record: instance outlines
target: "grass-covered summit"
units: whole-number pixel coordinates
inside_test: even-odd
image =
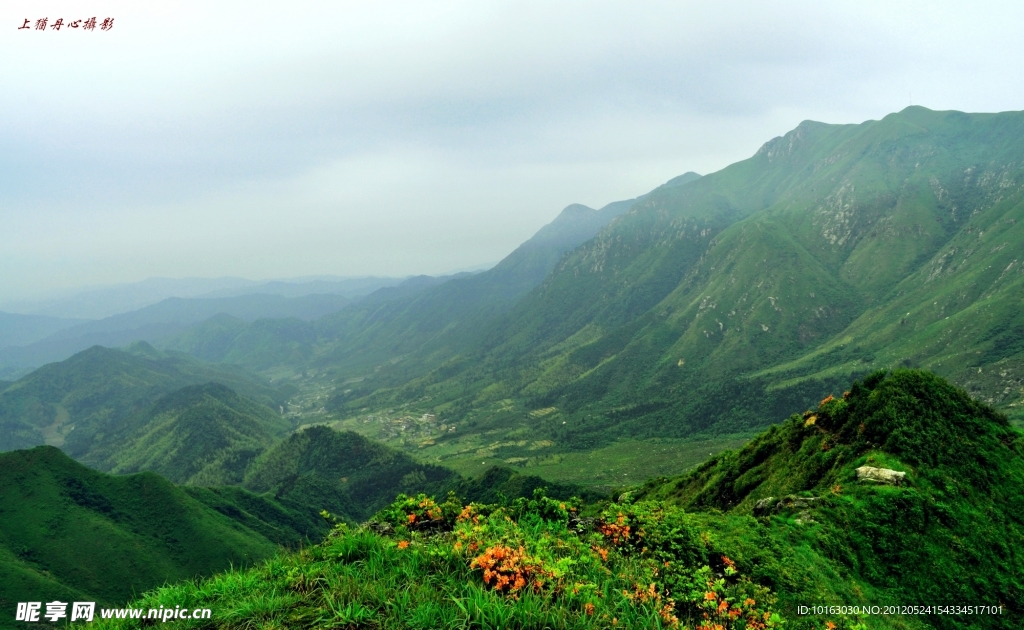
[[[770,429],[739,451],[723,454],[680,478],[655,480],[610,502],[561,501],[543,496],[493,504],[465,503],[453,497],[402,496],[362,528],[338,527],[323,544],[243,571],[157,590],[135,604],[142,607],[203,606],[216,611],[212,622],[182,622],[183,627],[260,628],[658,628],[813,629],[1017,628],[1024,610],[1024,444],[1005,418],[933,374],[906,370],[873,374],[807,412]],[[880,606],[879,614],[833,613],[800,615],[798,606]],[[881,614],[885,606],[925,606],[920,610]],[[965,613],[956,606],[985,606]]]

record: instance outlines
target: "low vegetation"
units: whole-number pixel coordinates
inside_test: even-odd
[[[585,628],[817,629],[1014,628],[1021,614],[1024,591],[1024,450],[1020,434],[999,414],[932,374],[906,370],[872,375],[758,437],[739,451],[724,453],[683,477],[654,480],[611,501],[551,498],[539,489],[530,497],[488,503],[405,494],[360,527],[338,523],[323,543],[252,568],[158,589],[132,604],[139,607],[210,607],[214,620],[181,622],[182,627],[258,628],[305,627],[378,628]],[[800,606],[926,606],[917,614],[863,614],[849,609],[802,615]],[[865,465],[906,473],[895,484],[879,483],[857,473]],[[955,614],[957,606],[991,606],[996,614]],[[129,621],[107,621],[100,627],[128,627]]]

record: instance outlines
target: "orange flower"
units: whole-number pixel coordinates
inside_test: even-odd
[[[412,513],[408,515],[408,523],[411,524],[415,523],[416,519],[416,513]]]
[[[500,545],[496,545],[486,549],[483,554],[473,559],[470,567],[482,569],[484,582],[489,585],[494,582],[492,588],[499,591],[508,591],[514,593],[526,587],[532,579],[535,590],[540,590],[543,583],[539,576],[548,574],[539,563],[528,558],[523,547],[516,549]]]
[[[405,540],[400,540],[397,545],[399,549],[405,549],[409,546],[409,542]]]
[[[748,598],[744,601],[744,605],[749,607],[753,607],[756,603],[756,601],[750,598]]]
[[[834,400],[834,397],[830,394],[820,402],[819,406],[825,405],[826,404]]]
[[[585,613],[589,616],[594,614],[595,608],[593,604],[589,602],[584,605],[584,609]]]
[[[716,599],[717,597],[715,593],[710,591],[705,593],[704,598],[707,601],[711,601]]]
[[[830,621],[826,621],[826,626],[828,630],[833,630],[836,628],[836,624]]]

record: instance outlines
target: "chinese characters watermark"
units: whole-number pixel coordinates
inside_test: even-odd
[[[96,613],[96,602],[75,602],[71,604],[70,618],[68,618],[68,602],[53,601],[48,603],[38,602],[19,602],[17,606],[15,620],[28,623],[39,622],[41,617],[54,623],[66,618],[68,622],[82,621],[91,623]],[[170,608],[162,605],[158,608],[118,608],[112,609],[100,608],[98,618],[103,619],[144,619],[159,620],[163,623],[186,619],[211,619],[212,611],[208,608],[192,608],[177,606]]]
[[[48,17],[36,19],[34,22],[26,17],[23,23],[17,30],[33,30],[44,31],[48,28],[53,31],[60,31],[62,28],[67,29],[80,29],[84,31],[94,31],[97,27],[103,31],[110,31],[114,26],[114,18],[110,17],[105,18],[100,22],[96,16],[86,19],[69,20],[67,21],[63,18],[58,18],[51,23]]]
[[[38,622],[41,614],[42,602],[18,602],[15,621]],[[92,622],[95,611],[95,602],[72,602],[71,607],[71,614],[70,621],[81,621]],[[54,623],[67,617],[68,602],[53,601],[45,604],[46,611],[43,617]]]

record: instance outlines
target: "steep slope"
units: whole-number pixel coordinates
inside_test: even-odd
[[[118,603],[169,580],[187,579],[270,557],[283,545],[293,545],[324,530],[312,510],[301,511],[239,490],[222,491],[199,489],[190,494],[152,473],[123,476],[110,476],[81,466],[53,447],[45,446],[0,455],[0,576],[0,608],[6,612],[1,623],[5,626],[15,618],[7,613],[20,601],[99,601],[101,605]]]
[[[763,146],[754,157],[684,185],[656,189],[591,240],[564,257],[550,276],[502,317],[489,323],[482,342],[427,374],[415,356],[383,365],[364,381],[335,396],[333,406],[340,415],[428,400],[423,409],[459,419],[508,398],[520,412],[511,430],[532,430],[568,448],[592,448],[617,437],[683,436],[748,431],[809,401],[815,392],[876,368],[896,364],[926,365],[954,378],[1010,413],[1019,407],[1024,364],[1015,341],[1023,286],[1015,252],[1024,251],[1024,143],[1024,113],[968,114],[914,108],[855,126],[808,122]],[[533,422],[522,411],[557,409],[557,423]]]
[[[150,405],[162,395],[189,385],[214,382],[223,384],[259,402],[277,407],[283,403],[284,394],[236,367],[208,365],[190,358],[163,355],[146,344],[139,344],[130,352],[97,347],[90,348],[62,362],[44,366],[0,392],[0,449],[8,450],[46,443],[60,447],[73,457],[85,457],[114,433],[121,422]]]
[[[640,499],[668,501],[691,510],[719,509],[737,515],[749,514],[768,518],[771,526],[781,529],[794,522],[807,530],[804,544],[815,554],[833,561],[838,580],[859,582],[864,588],[840,589],[843,604],[862,604],[882,600],[898,602],[985,602],[1005,605],[1004,618],[978,621],[978,627],[1010,627],[1023,611],[1020,602],[1024,584],[1024,437],[1000,414],[933,374],[914,370],[872,373],[839,398],[828,397],[818,408],[773,427],[740,450],[714,458],[690,474],[676,479],[651,481],[638,495]],[[895,482],[873,482],[863,467],[902,472]],[[927,622],[937,628],[963,627],[958,620],[932,615]]]
[[[723,454],[685,477],[655,480],[612,501],[595,504],[551,499],[542,495],[490,505],[401,495],[363,528],[338,527],[322,545],[236,574],[162,588],[134,604],[152,609],[179,601],[199,602],[215,611],[252,611],[247,615],[223,613],[213,621],[218,627],[239,628],[256,623],[390,628],[539,627],[576,628],[662,628],[894,630],[1012,629],[1019,626],[1024,585],[1024,435],[1010,427],[1006,418],[933,374],[906,370],[874,373],[839,398],[827,397],[815,410],[773,427],[740,451]],[[103,628],[127,627],[123,622],[108,622]]]
[[[99,469],[119,474],[149,471],[157,473],[175,483],[208,486],[236,485],[241,483],[246,467],[259,454],[269,448],[293,428],[290,422],[265,406],[248,400],[221,384],[211,383],[186,387],[161,397],[146,410],[127,419],[111,433],[120,437],[108,438],[102,448],[95,449],[82,461]]]

